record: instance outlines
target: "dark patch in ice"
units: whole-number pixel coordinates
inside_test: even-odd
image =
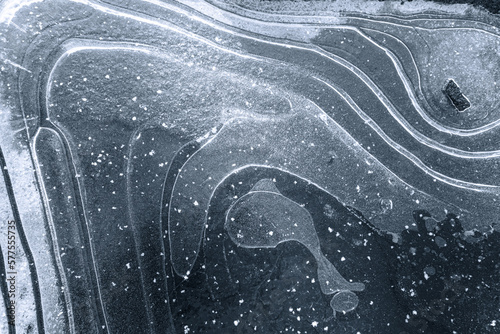
[[[460,88],[453,79],[449,79],[444,88],[443,89],[444,94],[448,97],[449,100],[458,111],[462,112],[469,108],[471,105],[469,101],[466,96],[462,93]]]
[[[500,233],[496,231],[488,234],[464,230],[458,218],[452,214],[431,229],[426,227],[425,219],[431,217],[427,211],[417,211],[413,214],[417,224],[417,231],[410,229],[402,233],[402,243],[395,247],[394,260],[391,265],[401,306],[408,314],[409,326],[404,333],[498,333],[497,326],[500,285],[497,274],[500,260]]]
[[[318,322],[317,328],[329,327],[326,332],[341,333],[352,333],[352,329],[372,328],[374,332],[387,332],[387,329],[401,328],[404,318],[397,307],[387,269],[389,243],[376,232],[366,220],[361,220],[329,194],[304,180],[282,171],[263,167],[249,167],[231,175],[219,186],[212,199],[208,214],[208,224],[201,249],[188,280],[176,275],[171,275],[169,284],[172,309],[176,329],[179,333],[189,328],[191,333],[202,333],[222,331],[234,333],[277,333],[286,329],[308,333],[313,330],[312,323]],[[321,291],[317,262],[312,253],[302,244],[296,241],[283,242],[272,248],[251,248],[241,247],[234,243],[224,225],[228,208],[253,190],[271,187],[277,187],[281,194],[309,212],[323,253],[328,261],[332,262],[343,276],[366,285],[366,289],[358,294],[359,302],[354,312],[348,312],[354,307],[355,299],[343,293],[339,295],[326,295]],[[271,208],[276,205],[276,201],[260,201]],[[264,190],[252,193],[274,195],[276,191],[268,192]],[[239,321],[238,326],[233,325],[235,320]],[[332,306],[337,313],[334,318]]]

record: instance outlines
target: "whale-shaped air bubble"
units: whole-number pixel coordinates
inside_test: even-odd
[[[342,311],[347,312],[357,308],[357,296],[351,291],[363,291],[365,287],[363,283],[351,283],[343,277],[321,251],[320,242],[314,226],[313,218],[308,211],[297,203],[279,193],[272,180],[265,179],[258,182],[249,193],[240,198],[228,211],[225,226],[232,241],[242,248],[275,248],[278,244],[288,241],[297,241],[306,247],[316,259],[317,265],[318,279],[322,292],[327,295],[337,293],[332,300],[331,306],[334,311]]]

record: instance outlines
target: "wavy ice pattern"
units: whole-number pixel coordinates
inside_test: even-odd
[[[0,324],[1,332],[76,333],[172,333],[190,326],[184,316],[171,312],[176,286],[195,281],[206,245],[207,228],[213,223],[211,211],[226,210],[229,218],[224,231],[236,245],[259,254],[261,248],[276,252],[293,240],[305,246],[317,262],[317,278],[323,295],[334,294],[328,303],[334,312],[355,314],[369,290],[371,282],[350,283],[321,250],[323,237],[305,207],[259,182],[242,197],[216,198],[235,174],[262,167],[292,176],[321,190],[354,212],[361,212],[377,229],[396,234],[404,230],[412,211],[423,207],[439,218],[452,211],[470,228],[489,230],[498,222],[500,187],[499,31],[497,19],[479,11],[458,12],[452,7],[427,7],[421,12],[403,12],[395,5],[380,6],[375,2],[363,13],[353,7],[339,12],[332,8],[311,12],[295,3],[288,12],[274,7],[258,8],[236,2],[180,0],[176,1],[6,1],[0,6],[1,105],[1,165],[3,173],[1,192],[7,206],[1,211],[3,222],[15,218],[20,228],[19,282],[24,286],[17,312],[24,315],[12,326]],[[442,90],[452,78],[470,101],[470,107],[459,114]],[[275,232],[271,235],[253,227],[257,223]],[[6,286],[0,285],[5,302],[0,311],[7,307]],[[5,258],[4,242],[0,253]]]

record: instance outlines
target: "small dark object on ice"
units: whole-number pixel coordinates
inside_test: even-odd
[[[454,106],[459,112],[462,112],[469,108],[471,105],[469,101],[465,95],[461,92],[460,88],[453,79],[449,79],[444,88],[443,89],[444,94],[445,94]]]

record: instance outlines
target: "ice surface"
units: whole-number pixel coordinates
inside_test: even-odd
[[[425,208],[437,221],[456,213],[466,229],[491,233],[498,225],[500,187],[499,18],[465,5],[445,6],[427,2],[290,2],[222,1],[218,0],[140,1],[26,1],[6,0],[0,6],[0,145],[3,171],[0,183],[0,247],[5,261],[5,222],[13,217],[20,225],[17,332],[60,333],[116,333],[199,332],[209,322],[221,331],[257,332],[268,323],[282,324],[276,331],[327,328],[346,321],[364,333],[369,326],[356,321],[373,321],[366,312],[382,300],[369,300],[382,280],[367,277],[361,265],[378,253],[359,250],[390,233],[391,241],[401,242],[400,231],[411,229],[414,210]],[[291,311],[279,309],[296,292],[317,297],[320,302],[310,307],[330,311],[321,319],[307,319],[295,305]],[[303,187],[283,195],[270,178],[250,182],[262,169],[292,178]],[[443,87],[452,80],[471,104],[458,113]],[[330,197],[332,203],[305,203],[307,184]],[[265,267],[243,283],[231,276],[231,270]],[[203,300],[180,310],[186,295]],[[228,184],[238,175],[249,176],[239,184]],[[0,331],[15,332],[2,321]],[[306,262],[286,262],[287,255]],[[346,229],[360,234],[346,238]],[[475,233],[463,233],[464,241]],[[428,233],[420,227],[420,238]]]

